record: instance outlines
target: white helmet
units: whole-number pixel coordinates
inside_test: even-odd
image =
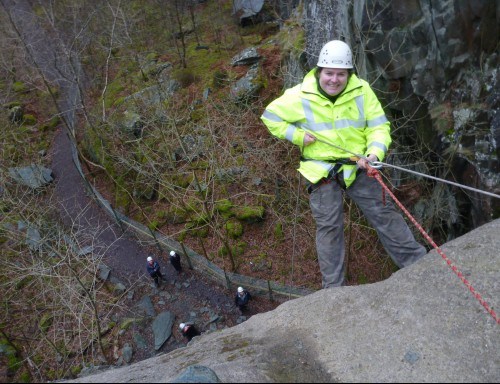
[[[174,256],[175,255],[175,251],[172,250],[170,253],[170,256]]]
[[[148,258],[147,256],[147,261],[149,262],[153,261],[153,259],[150,255]]]
[[[338,40],[332,40],[325,44],[321,50],[318,59],[317,67],[338,68],[344,68],[349,69],[353,68],[352,59],[352,53],[350,48],[345,42]]]
[[[183,330],[186,324],[184,323],[180,323],[179,327],[181,331],[182,330]]]
[[[240,293],[244,291],[242,287],[238,287],[237,291],[239,292],[237,293]]]

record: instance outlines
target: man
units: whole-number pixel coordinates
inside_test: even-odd
[[[343,193],[347,194],[359,206],[370,223],[376,229],[381,243],[399,268],[410,265],[426,254],[426,249],[416,241],[404,219],[394,208],[391,202],[384,203],[380,184],[365,172],[373,161],[383,161],[391,143],[390,126],[379,101],[367,82],[357,77],[353,70],[352,53],[350,47],[342,41],[334,40],[324,45],[319,55],[317,66],[305,75],[302,83],[285,91],[283,95],[270,103],[261,117],[271,134],[281,139],[286,139],[300,148],[301,156],[299,171],[305,178],[310,196],[310,207],[316,223],[316,246],[321,273],[323,289],[344,285],[344,272]]]
[[[195,324],[187,323],[180,323],[179,327],[182,334],[189,342],[192,338],[201,334],[198,330],[194,325]]]
[[[154,260],[152,256],[148,256],[147,259],[147,270],[150,275],[153,279],[156,287],[158,288],[160,285],[160,279],[164,280],[159,263],[158,262]]]
[[[180,255],[176,253],[176,252],[172,250],[169,255],[169,258],[170,262],[177,272],[180,273],[182,270],[181,262],[180,259]]]
[[[247,308],[248,303],[251,298],[251,296],[249,292],[242,287],[238,287],[236,295],[234,300],[236,305],[240,310],[243,313]]]

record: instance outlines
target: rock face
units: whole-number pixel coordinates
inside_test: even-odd
[[[500,326],[497,312],[487,312],[500,306],[500,220],[495,220],[440,247],[446,257],[462,274],[486,305],[481,303],[441,256],[434,250],[418,262],[393,274],[389,279],[375,284],[343,287],[321,290],[304,297],[286,302],[273,311],[253,316],[247,321],[234,327],[196,337],[184,348],[131,365],[76,379],[70,382],[172,382],[190,366],[202,366],[212,371],[223,382],[500,382]]]

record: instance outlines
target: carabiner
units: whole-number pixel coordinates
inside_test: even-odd
[[[375,169],[381,169],[383,165],[383,163],[378,161],[374,161],[372,162],[368,162],[371,167]]]

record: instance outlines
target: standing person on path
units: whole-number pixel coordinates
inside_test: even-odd
[[[251,298],[251,296],[249,292],[242,287],[238,287],[236,295],[234,300],[236,305],[240,310],[242,314],[247,308],[248,303]]]
[[[170,262],[175,269],[178,273],[179,274],[182,270],[181,262],[180,259],[180,255],[176,253],[176,252],[172,250],[170,253],[169,258]]]
[[[366,81],[357,77],[353,70],[352,52],[347,44],[339,40],[334,40],[325,44],[321,50],[316,67],[307,73],[301,83],[285,91],[283,95],[271,102],[260,117],[271,133],[281,139],[286,139],[300,148],[301,152],[299,171],[305,178],[310,200],[310,207],[316,223],[316,245],[320,269],[322,274],[322,287],[326,288],[344,285],[344,263],[343,194],[347,195],[358,205],[369,222],[376,230],[380,240],[389,255],[400,268],[410,265],[426,254],[426,249],[416,241],[404,218],[397,212],[390,201],[383,201],[382,186],[373,178],[368,176],[366,171],[372,162],[383,160],[391,143],[390,124],[374,92]],[[359,157],[352,156],[359,153]]]
[[[158,288],[160,285],[160,280],[164,280],[164,278],[161,272],[161,268],[158,262],[154,260],[152,256],[148,256],[147,259],[147,270],[150,275],[153,279],[156,287]]]
[[[201,334],[195,326],[191,323],[180,323],[179,327],[182,334],[189,342],[192,338]]]

